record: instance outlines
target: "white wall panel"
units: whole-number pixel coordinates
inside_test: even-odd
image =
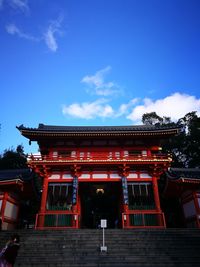
[[[90,174],[89,173],[87,174],[88,173],[84,173],[82,174],[77,178],[84,179],[89,179],[90,178]]]
[[[117,173],[114,172],[112,173],[110,173],[110,178],[121,178],[121,176],[116,172]]]
[[[53,174],[48,178],[51,179],[60,179],[60,174]]]
[[[136,173],[128,173],[130,174],[126,177],[129,178],[138,178],[138,174]]]
[[[146,172],[141,172],[140,174],[140,178],[152,178],[152,176],[151,176]]]
[[[184,204],[183,205],[184,214],[186,218],[193,216],[196,214],[196,210],[195,208],[194,201],[192,200]]]
[[[95,178],[93,179],[98,178],[103,178],[101,179],[105,178],[108,178],[108,174],[106,173],[94,173],[92,176],[92,178]]]
[[[18,210],[18,206],[14,204],[7,201],[6,204],[4,215],[9,218],[14,219],[14,220],[17,219]]]
[[[63,173],[63,178],[66,179],[72,179],[73,178],[71,174],[70,173],[66,174],[68,173],[64,174]]]

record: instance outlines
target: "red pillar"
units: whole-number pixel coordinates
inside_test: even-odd
[[[39,215],[38,220],[38,225],[36,225],[36,229],[38,227],[43,227],[44,225],[44,216],[45,216],[44,214],[46,210],[46,204],[48,189],[48,176],[45,176],[43,180],[42,198],[41,200],[40,211],[41,215]]]
[[[195,207],[196,213],[196,223],[198,228],[200,228],[200,218],[199,220],[200,211],[199,213],[200,209],[198,200],[198,196],[197,192],[193,192],[192,195],[193,195],[193,199]]]
[[[41,213],[45,212],[46,208],[46,202],[48,190],[48,177],[44,177],[43,184],[42,196],[41,203],[40,211]]]
[[[153,188],[154,198],[156,209],[157,211],[161,211],[160,204],[159,194],[158,190],[157,177],[153,176],[152,183]]]
[[[157,182],[158,180],[156,176],[153,176],[152,183],[153,187],[154,199],[155,203],[155,207],[158,213],[158,220],[157,218],[159,226],[163,226],[166,227],[165,223],[165,219],[163,214],[162,216],[162,211],[160,205],[160,201],[158,188],[158,184]]]
[[[123,211],[122,224],[122,228],[126,228],[130,226],[129,213],[129,208],[127,204],[123,204]],[[125,219],[126,217],[126,221]]]
[[[3,229],[4,216],[6,204],[8,198],[8,194],[6,191],[3,196],[2,203],[1,211],[2,219],[2,227]]]

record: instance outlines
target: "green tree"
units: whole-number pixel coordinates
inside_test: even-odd
[[[0,168],[1,170],[6,169],[16,169],[27,168],[27,159],[25,153],[24,155],[24,150],[22,145],[18,145],[15,151],[12,147],[12,149],[6,149],[3,154],[0,158]]]
[[[163,122],[163,118],[157,115],[156,112],[149,112],[151,113],[147,113],[143,114],[142,119],[143,124],[148,125],[162,124]]]
[[[180,152],[181,150],[184,160],[184,165],[187,167],[200,167],[200,119],[196,114],[196,112],[192,112],[188,113],[182,118],[177,122],[182,125],[182,127],[184,130],[184,135],[182,145],[182,147],[180,147]]]
[[[172,138],[170,140],[163,144],[163,151],[166,152],[171,153],[173,158],[172,167],[189,167],[191,168],[196,167],[200,167],[200,119],[194,111],[193,112],[187,113],[184,117],[179,119],[176,123],[171,121],[171,117],[162,117],[158,116],[155,112],[145,113],[142,118],[143,123],[147,125],[173,125],[180,128],[179,135]]]

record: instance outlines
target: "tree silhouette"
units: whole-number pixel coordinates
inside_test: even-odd
[[[173,159],[172,164],[173,167],[190,167],[188,168],[200,167],[200,116],[199,118],[194,110],[193,112],[187,113],[184,117],[179,119],[177,122],[172,122],[170,117],[161,117],[156,114],[156,112],[146,113],[142,116],[142,120],[145,125],[173,125],[179,127],[180,130],[179,135],[172,138],[168,141],[163,144],[163,151],[172,154]]]
[[[25,154],[24,153],[24,149],[22,145],[18,145],[15,151],[13,148],[9,149],[6,149],[3,154],[3,155],[0,156],[0,168],[1,170],[8,169],[15,169],[28,168],[27,163],[27,159]]]

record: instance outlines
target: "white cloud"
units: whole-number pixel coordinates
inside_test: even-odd
[[[6,26],[6,29],[9,34],[14,35],[16,34],[18,37],[32,41],[40,41],[40,39],[29,34],[25,33],[18,28],[15,24],[10,24]]]
[[[30,10],[28,5],[28,1],[26,0],[8,0],[9,5],[14,9],[20,10],[21,12],[26,14],[29,13]]]
[[[114,111],[110,105],[106,104],[107,101],[104,99],[100,99],[93,102],[86,102],[79,104],[80,103],[75,103],[68,106],[64,105],[62,111],[64,115],[68,115],[73,117],[85,119],[93,119],[99,117],[104,118],[108,117],[112,117],[114,115]]]
[[[101,96],[107,96],[117,94],[120,92],[119,86],[115,83],[111,81],[109,82],[105,82],[105,77],[109,72],[111,69],[110,65],[109,67],[108,65],[107,67],[98,71],[93,75],[88,75],[82,78],[81,82],[86,84],[89,87],[87,91],[95,94]]]
[[[61,24],[63,20],[63,16],[61,15],[55,20],[53,20],[49,22],[48,26],[39,39],[35,37],[30,34],[25,33],[21,30],[14,24],[9,24],[6,26],[6,30],[9,34],[13,35],[17,35],[18,37],[33,41],[44,41],[47,46],[51,51],[56,52],[58,48],[57,40],[56,39],[56,35],[62,35],[63,33],[61,30]],[[0,0],[0,10],[3,9],[4,5],[21,12],[25,14],[26,14],[30,13],[30,9],[28,4],[28,0]]]
[[[96,72],[95,75],[87,76],[85,76],[82,80],[82,82],[84,82],[88,84],[89,85],[95,86],[98,87],[102,86],[102,85],[104,82],[104,77],[111,69],[110,65],[109,67],[108,65],[107,67],[103,69]]]
[[[155,111],[159,116],[164,117],[162,116],[171,117],[172,121],[176,121],[187,114],[188,112],[197,111],[197,115],[200,116],[200,100],[193,96],[182,94],[178,92],[164,98],[153,101],[152,99],[146,98],[142,100],[137,98],[133,99],[126,104],[126,103],[121,104],[118,109],[114,109],[111,104],[107,104],[108,100],[104,99],[100,99],[93,102],[75,103],[67,106],[63,106],[62,114],[74,117],[84,119],[94,119],[98,117],[101,118],[112,118],[125,117],[130,120],[135,124],[141,124],[142,115],[145,113],[153,112]]]
[[[56,52],[58,48],[57,40],[56,39],[55,35],[57,34],[61,35],[62,33],[61,28],[61,24],[63,20],[63,16],[59,16],[57,20],[53,21],[51,21],[47,29],[44,34],[44,39],[47,46],[52,52]]]
[[[26,39],[32,41],[44,41],[49,49],[54,52],[56,52],[58,48],[57,42],[55,36],[55,34],[59,34],[61,35],[62,33],[60,29],[61,27],[61,23],[64,17],[60,16],[59,17],[56,21],[51,21],[46,31],[43,36],[44,37],[38,38],[37,38],[33,36],[30,34],[25,33],[14,24],[14,23],[6,25],[6,27],[5,27],[7,32],[12,35],[17,35],[18,37]]]
[[[118,117],[124,115],[130,112],[130,108],[131,108],[138,103],[139,99],[137,98],[135,98],[133,99],[126,104],[121,104],[118,111],[117,110],[116,117]]]
[[[132,120],[130,121],[136,122],[141,121],[142,115],[145,113],[153,112],[155,111],[158,115],[162,117],[163,116],[171,117],[172,120],[175,121],[184,116],[189,112],[193,111],[197,111],[197,114],[200,114],[200,99],[198,99],[194,96],[191,96],[186,94],[182,94],[177,92],[173,94],[162,99],[159,99],[154,101],[148,98],[144,99],[142,104],[135,107],[134,107],[132,111],[126,118]]]
[[[9,24],[6,26],[6,30],[9,34],[14,35],[16,34],[18,37],[33,41],[39,41],[39,38],[33,37],[32,35],[28,34],[27,34],[22,31],[14,24]]]

